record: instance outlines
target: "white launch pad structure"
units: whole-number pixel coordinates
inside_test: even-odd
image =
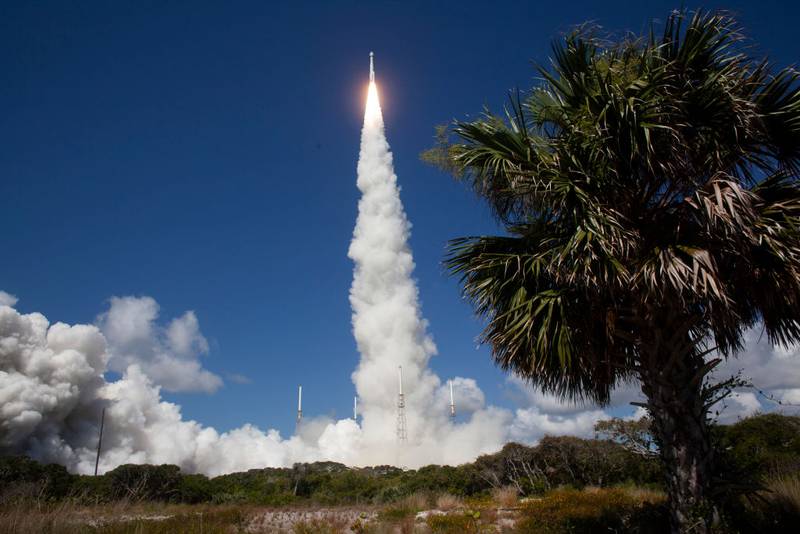
[[[405,403],[403,389],[403,383],[402,366],[398,366],[399,392],[398,398],[396,432],[396,436],[398,443],[405,443],[407,440],[407,424],[405,412]]]

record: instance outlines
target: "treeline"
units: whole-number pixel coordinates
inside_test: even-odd
[[[175,465],[122,465],[98,477],[69,474],[62,465],[44,465],[25,457],[13,456],[0,457],[0,498],[6,502],[16,496],[53,500],[72,498],[90,503],[120,501],[156,501],[190,503],[248,503],[266,505],[311,503],[328,505],[387,503],[421,492],[444,493],[465,497],[486,495],[496,488],[514,487],[520,495],[539,494],[556,487],[612,486],[619,484],[658,487],[661,482],[661,468],[655,456],[633,452],[618,441],[565,437],[547,437],[534,447],[511,443],[495,454],[481,456],[474,462],[458,466],[431,465],[415,470],[404,470],[390,466],[355,468],[332,462],[297,464],[290,468],[266,468],[208,478],[199,474],[185,474]],[[715,437],[720,475],[737,481],[738,488],[748,481],[756,484],[762,475],[779,471],[792,473],[800,470],[800,418],[770,414],[746,419],[734,425],[715,427]]]

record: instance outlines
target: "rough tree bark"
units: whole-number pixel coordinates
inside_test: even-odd
[[[710,368],[688,333],[685,321],[679,325],[668,321],[657,325],[651,324],[647,338],[641,347],[639,374],[648,409],[652,418],[652,430],[665,471],[672,529],[673,533],[709,533],[717,513],[710,499],[710,491],[713,462],[713,451],[710,440],[706,400],[704,393],[704,379]]]

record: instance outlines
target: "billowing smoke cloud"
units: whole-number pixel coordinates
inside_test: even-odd
[[[101,409],[106,406],[106,427],[100,467],[101,473],[123,463],[174,463],[188,472],[202,472],[212,475],[266,466],[291,466],[294,462],[332,460],[355,465],[402,462],[409,467],[426,463],[463,463],[510,440],[532,443],[547,434],[590,436],[595,422],[612,414],[630,414],[629,401],[641,398],[634,383],[617,390],[608,409],[561,403],[555,398],[532,390],[519,379],[509,379],[509,393],[517,392],[519,408],[514,412],[485,405],[482,393],[472,378],[454,378],[460,423],[451,424],[446,416],[450,390],[434,376],[427,414],[409,404],[409,442],[399,451],[394,440],[394,404],[390,401],[365,410],[385,415],[388,421],[374,426],[366,417],[359,426],[353,419],[306,418],[297,435],[287,439],[274,430],[262,430],[249,424],[222,434],[195,421],[183,419],[179,406],[161,399],[160,389],[137,362],[130,365],[119,380],[109,382],[103,377],[109,365],[109,344],[97,325],[50,324],[40,313],[22,314],[8,305],[0,305],[0,453],[26,453],[39,460],[64,464],[72,471],[89,473],[93,471]],[[748,348],[739,360],[731,360],[720,372],[720,378],[736,373],[742,366],[766,394],[790,403],[800,389],[800,346],[789,350],[769,347],[756,330],[748,332]],[[758,411],[776,410],[797,414],[797,406],[772,404],[750,390],[742,390],[730,402],[720,418],[724,423]],[[395,399],[394,369],[388,369],[386,398]],[[411,399],[416,385],[409,380],[405,387]]]
[[[95,325],[50,324],[40,313],[23,314],[14,309],[18,298],[0,290],[0,453],[26,453],[39,460],[64,464],[74,472],[93,472],[101,410],[107,409],[100,472],[124,463],[173,463],[188,471],[213,475],[267,466],[289,466],[296,462],[331,460],[353,465],[392,464],[413,467],[432,463],[459,464],[500,448],[508,440],[532,443],[547,434],[590,436],[596,421],[613,415],[635,416],[629,402],[642,399],[637,383],[626,384],[617,389],[608,408],[568,403],[534,390],[519,379],[509,378],[509,394],[519,406],[515,411],[485,405],[485,396],[473,378],[452,378],[458,417],[454,423],[449,416],[449,387],[427,367],[436,349],[420,310],[412,256],[408,243],[410,227],[402,206],[375,86],[371,84],[362,135],[357,184],[363,195],[349,253],[355,264],[351,296],[353,330],[362,359],[352,376],[360,400],[361,424],[352,419],[305,418],[294,437],[283,438],[277,430],[262,430],[249,424],[222,434],[193,420],[184,420],[178,405],[162,400],[161,390],[214,393],[223,383],[220,377],[203,368],[199,359],[210,350],[194,313],[190,311],[164,325],[158,322],[159,305],[150,297],[113,297]],[[783,402],[800,404],[800,347],[772,348],[753,330],[747,333],[747,349],[739,360],[730,360],[716,372],[722,380],[743,368],[756,386]],[[726,421],[775,407],[751,390],[741,390],[729,399],[720,419]],[[403,366],[408,439],[400,444],[396,438],[398,366]],[[248,382],[247,377],[229,373],[231,383]],[[107,381],[107,370],[121,373],[119,380]],[[784,405],[782,411],[798,411],[797,407]]]
[[[202,368],[198,358],[208,352],[208,343],[200,332],[198,320],[192,310],[174,319],[164,328],[156,324],[160,306],[150,297],[111,297],[109,310],[98,317],[98,323],[108,343],[111,355],[109,369],[122,373],[133,364],[137,364],[155,384],[173,392],[215,392],[222,384],[222,378]]]

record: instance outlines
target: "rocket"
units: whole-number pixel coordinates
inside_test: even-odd
[[[374,52],[371,51],[369,55],[370,59],[370,69],[369,78],[370,82],[374,82],[375,77],[374,68]]]

